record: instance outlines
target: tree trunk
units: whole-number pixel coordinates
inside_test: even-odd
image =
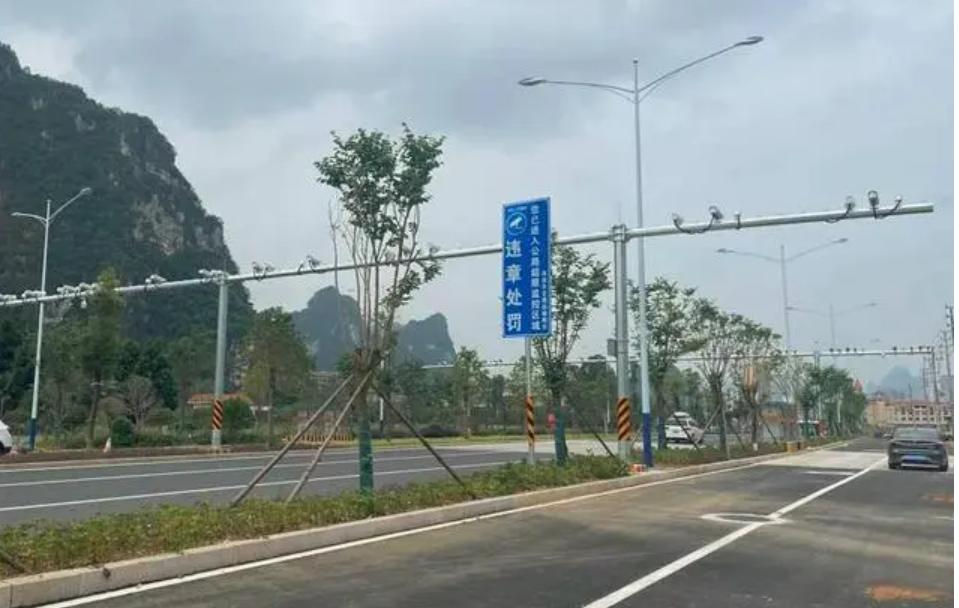
[[[714,409],[719,417],[719,433],[720,449],[725,450],[727,446],[726,417],[724,398],[721,384],[714,382],[710,382],[709,386]]]
[[[657,418],[657,439],[658,449],[662,450],[667,448],[666,424],[666,412],[664,391],[659,386],[653,390],[653,396],[655,400],[655,407]]]
[[[357,417],[358,429],[357,436],[358,442],[359,488],[361,492],[372,492],[374,488],[374,466],[369,405],[368,404],[368,389],[364,388],[358,395],[353,407]]]
[[[554,445],[557,464],[561,466],[565,465],[568,459],[568,447],[566,442],[565,425],[565,416],[563,400],[561,392],[551,388],[551,397],[554,404],[555,414]]]
[[[101,384],[99,378],[93,383],[93,393],[91,397],[91,402],[88,417],[87,431],[85,441],[87,449],[94,448],[95,431],[101,393]]]

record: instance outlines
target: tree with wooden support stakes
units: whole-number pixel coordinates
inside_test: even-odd
[[[552,401],[556,420],[554,434],[556,459],[559,464],[565,464],[568,458],[568,450],[565,437],[566,409],[565,403],[569,369],[568,361],[571,353],[588,322],[591,312],[601,306],[600,295],[611,287],[608,263],[597,260],[593,254],[582,254],[571,246],[557,244],[555,232],[552,236],[552,315],[553,331],[549,337],[532,339],[536,359],[541,369],[543,381]]]
[[[763,403],[767,402],[771,387],[771,379],[777,370],[785,361],[778,344],[781,337],[766,326],[742,317],[734,329],[734,356],[731,362],[733,384],[738,394],[742,409],[750,423],[750,439],[753,446],[757,445],[761,422],[775,441],[775,436],[767,425],[762,413]]]
[[[699,303],[695,296],[695,288],[682,287],[662,277],[657,277],[646,289],[646,304],[650,386],[653,400],[653,412],[663,420],[669,417],[665,386],[667,375],[676,365],[680,357],[695,352],[703,347],[704,337],[697,330],[697,314]],[[639,291],[635,285],[631,285],[629,305],[634,321],[638,324],[639,312]],[[659,449],[666,447],[665,428],[660,424],[658,435]],[[636,351],[640,351],[639,345],[640,333],[636,330],[634,339]],[[682,427],[691,443],[695,444],[687,429]]]
[[[431,198],[427,190],[435,171],[441,164],[443,137],[415,134],[404,122],[400,138],[393,140],[383,132],[360,129],[346,139],[333,133],[334,152],[314,164],[319,174],[318,181],[336,190],[342,219],[334,225],[334,238],[341,239],[353,261],[355,289],[361,315],[361,331],[351,360],[354,380],[376,370],[394,343],[394,327],[397,310],[407,303],[419,288],[440,275],[440,264],[428,256],[436,248],[430,247],[424,252],[420,236],[422,208]],[[367,401],[368,388],[361,383],[353,405],[358,425],[360,489],[373,489],[373,459],[369,407]]]

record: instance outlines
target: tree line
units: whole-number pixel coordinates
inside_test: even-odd
[[[389,355],[395,344],[395,317],[421,286],[437,278],[442,270],[420,235],[422,209],[431,199],[427,188],[441,163],[443,137],[416,134],[406,124],[396,140],[381,132],[361,129],[348,137],[333,135],[333,152],[314,164],[319,182],[335,191],[336,214],[330,209],[330,232],[337,261],[340,243],[352,262],[362,327],[354,350],[344,354],[340,380],[350,379],[359,396],[353,404],[354,426],[360,439],[362,487],[372,484],[371,424],[378,416],[370,406],[378,397],[405,411],[417,424],[448,427],[467,435],[498,426],[506,431],[519,425],[525,388],[522,362],[508,374],[490,374],[475,350],[461,348],[450,370],[427,370],[413,361],[393,365]],[[784,356],[774,331],[666,278],[657,278],[647,288],[650,385],[654,412],[661,420],[680,407],[720,430],[723,445],[729,428],[742,442],[741,429],[755,442],[765,423],[762,412],[775,401],[789,417],[808,419],[817,405],[834,418],[830,426],[836,430],[839,416],[851,431],[858,424],[866,402],[845,370],[801,364]],[[123,299],[115,292],[116,274],[106,271],[85,310],[76,311],[52,327],[45,344],[41,426],[53,433],[85,426],[85,443],[92,446],[98,425],[124,420],[137,432],[155,421],[180,432],[209,431],[209,410],[196,417],[185,402],[190,394],[212,384],[215,337],[206,332],[168,343],[130,341],[123,335]],[[594,356],[585,364],[571,362],[583,332],[611,285],[609,265],[572,247],[557,245],[553,238],[553,335],[532,342],[540,411],[555,415],[557,455],[564,460],[566,424],[594,428],[616,381],[603,356]],[[226,418],[240,427],[263,422],[272,441],[274,414],[310,408],[323,398],[308,351],[296,334],[289,313],[274,308],[259,312],[231,351],[230,365],[237,387],[248,393],[255,408],[233,404]],[[0,412],[9,423],[26,420],[32,376],[31,336],[13,320],[0,324]],[[634,327],[638,309],[638,290],[631,286],[629,305]],[[697,357],[692,366],[680,365],[683,357]],[[633,390],[634,413],[641,399]]]

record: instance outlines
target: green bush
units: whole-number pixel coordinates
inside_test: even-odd
[[[133,447],[136,437],[134,426],[128,418],[121,417],[114,420],[111,425],[111,433],[110,435],[113,447]]]
[[[142,430],[136,437],[135,443],[137,447],[171,447],[178,444],[178,440],[176,436],[171,434],[166,434],[154,431]]]
[[[282,501],[249,500],[234,508],[200,504],[193,506],[166,505],[123,514],[102,514],[89,519],[66,522],[39,521],[0,527],[0,550],[11,556],[30,573],[103,564],[119,560],[170,552],[231,540],[256,538],[273,534],[452,504],[468,499],[463,489],[451,479],[382,489],[369,493],[350,491],[331,497],[306,497],[285,505]],[[605,457],[572,456],[564,468],[551,463],[539,463],[534,466],[510,464],[466,477],[466,482],[479,499],[623,476],[628,472],[619,461]],[[0,560],[0,578],[16,575],[9,565]]]
[[[250,429],[255,425],[256,420],[249,403],[242,400],[234,399],[226,401],[223,405],[223,432],[247,430]]]

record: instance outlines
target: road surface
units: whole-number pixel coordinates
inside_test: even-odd
[[[225,504],[269,460],[270,455],[257,454],[146,459],[103,462],[94,464],[72,463],[21,465],[0,468],[0,526],[37,519],[64,519],[88,517],[96,513],[128,511],[155,504],[191,504],[201,500]],[[443,478],[447,475],[436,460],[423,448],[379,449],[375,455],[375,484],[379,487]],[[358,487],[356,450],[337,449],[327,452],[302,494],[331,494]],[[519,445],[514,449],[491,445],[437,449],[453,468],[464,475],[525,457],[525,447]],[[297,451],[287,455],[250,496],[268,498],[286,497],[312,457],[312,452]]]
[[[362,608],[455,606],[462,608],[501,606],[544,607],[770,608],[808,606],[830,608],[923,606],[953,606],[953,473],[886,470],[882,444],[862,439],[839,451],[805,453],[777,461],[558,504],[398,538],[318,551],[312,555],[238,567],[95,601],[91,604],[103,608],[286,608],[320,606]],[[780,516],[769,523],[735,523],[722,513]]]

